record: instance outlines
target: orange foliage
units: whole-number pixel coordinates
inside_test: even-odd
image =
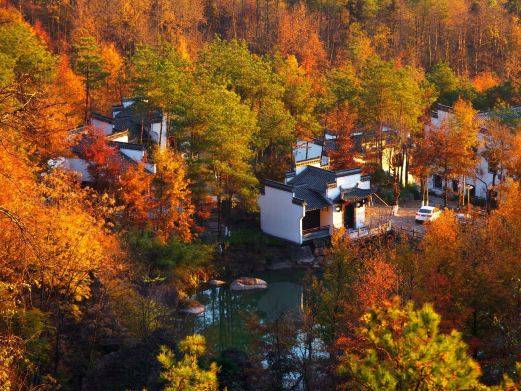
[[[491,88],[495,87],[500,84],[500,79],[496,75],[490,71],[485,71],[475,76],[472,80],[472,83],[478,92],[483,92]]]
[[[113,43],[106,44],[106,43],[101,46],[101,55],[105,66],[105,70],[108,74],[108,76],[104,83],[104,85],[93,92],[93,97],[95,102],[95,106],[98,111],[102,113],[109,113],[112,107],[115,102],[120,102],[123,97],[129,92],[124,76],[125,72],[125,68],[124,60],[119,52]]]
[[[43,161],[61,155],[67,154],[70,147],[69,131],[77,126],[81,121],[81,108],[83,96],[83,92],[79,78],[70,69],[67,57],[63,56],[59,61],[54,79],[50,83],[41,85],[41,94],[38,99],[34,99],[24,115],[24,119],[20,128],[23,133],[26,142],[33,145],[39,152],[40,157]]]
[[[118,193],[117,197],[119,202],[124,206],[122,219],[124,226],[136,228],[145,229],[148,224],[148,215],[151,204],[151,187],[152,175],[144,170],[144,164],[135,165],[130,163],[119,177],[118,184]]]
[[[356,288],[358,299],[360,304],[363,309],[369,309],[374,307],[389,299],[396,294],[400,279],[395,268],[390,264],[380,259],[366,261],[365,272],[357,283]]]
[[[94,180],[98,188],[105,191],[109,191],[114,194],[118,176],[122,171],[123,165],[123,161],[115,147],[110,146],[107,142],[104,134],[101,130],[94,127],[90,127],[87,132],[82,137],[77,148],[79,156],[86,160],[89,165],[88,169]]]
[[[326,53],[318,35],[318,27],[312,16],[307,10],[304,4],[299,4],[284,13],[280,17],[276,48],[283,56],[294,55],[297,57],[298,61],[308,73],[318,70],[326,64]]]
[[[335,146],[328,154],[331,160],[331,169],[341,169],[352,168],[355,164],[355,155],[354,146],[351,135],[354,127],[355,116],[353,114],[345,104],[332,110],[327,114],[325,120],[327,129],[337,137],[335,141]]]
[[[191,198],[191,193],[188,187],[189,182],[186,178],[186,169],[184,161],[180,155],[169,149],[155,149],[153,156],[153,160],[156,165],[157,169],[153,179],[152,184],[154,194],[150,216],[150,221],[154,230],[159,238],[165,241],[174,236],[184,241],[190,241],[193,236],[194,221],[193,218],[195,211]]]
[[[507,167],[511,175],[516,176],[519,180],[521,177],[521,132],[518,132],[513,141],[511,150],[510,151],[507,164]]]

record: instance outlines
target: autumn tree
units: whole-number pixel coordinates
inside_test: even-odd
[[[344,236],[344,231],[340,230],[333,235],[331,249],[327,257],[331,260],[325,269],[323,279],[315,282],[315,289],[319,299],[318,320],[322,326],[323,338],[332,351],[333,359],[335,355],[336,344],[339,338],[352,336],[353,331],[357,324],[359,316],[366,310],[397,293],[400,280],[396,267],[385,257],[394,257],[390,245],[384,241],[376,241],[367,247],[359,246],[355,243],[351,243],[348,237]]]
[[[329,112],[326,117],[327,130],[332,133],[335,137],[331,142],[333,146],[328,154],[330,161],[331,168],[339,170],[352,167],[356,164],[354,160],[358,157],[358,153],[355,149],[355,145],[352,138],[352,134],[355,123],[355,116],[350,111],[347,105],[338,106]]]
[[[137,229],[143,230],[149,227],[149,212],[152,205],[152,187],[153,173],[147,172],[143,163],[134,164],[130,163],[123,166],[121,171],[117,178],[117,191],[115,196],[118,204],[123,206],[121,213],[121,217],[122,225],[128,229]]]
[[[317,119],[316,110],[318,102],[318,94],[309,76],[293,55],[283,59],[277,56],[274,60],[274,66],[277,73],[282,79],[284,86],[283,102],[296,122],[295,127],[295,134],[300,139],[304,139],[312,137],[318,134],[321,129]]]
[[[90,195],[60,173],[46,176],[43,183],[37,184],[34,178],[31,183],[31,172],[17,170],[10,173],[22,179],[16,187],[9,186],[5,188],[11,200],[7,202],[2,200],[2,246],[1,250],[4,261],[2,266],[3,283],[13,283],[20,287],[31,286],[30,292],[18,289],[12,293],[20,304],[18,315],[23,317],[26,310],[39,309],[45,313],[53,327],[52,337],[48,343],[47,360],[37,362],[40,375],[48,373],[56,377],[62,368],[63,340],[67,325],[70,320],[81,315],[80,304],[90,297],[93,280],[108,281],[121,270],[119,244],[106,227],[104,218],[91,214],[89,205],[94,205],[89,199]],[[20,192],[20,184],[25,189],[22,203]],[[2,333],[9,332],[9,325],[7,330],[3,329]]]
[[[521,132],[518,132],[514,138],[511,149],[508,156],[507,167],[510,173],[514,177],[519,180],[521,177]]]
[[[456,180],[473,174],[476,162],[476,154],[478,143],[478,129],[476,119],[476,112],[469,103],[462,101],[458,101],[454,107],[454,112],[450,114],[447,120],[443,122],[438,126],[430,127],[428,131],[430,139],[432,143],[434,160],[433,161],[434,170],[440,174],[443,178],[444,184],[444,204],[447,205],[450,190],[449,187],[449,180],[452,179]]]
[[[278,26],[277,41],[275,47],[283,56],[295,56],[307,73],[316,72],[326,65],[327,57],[323,42],[320,40],[317,21],[313,19],[313,15],[309,11],[304,3],[299,3],[282,13]]]
[[[327,76],[326,87],[326,93],[322,95],[322,99],[321,103],[324,107],[322,117],[322,122],[326,129],[336,137],[333,149],[328,153],[331,160],[332,167],[338,169],[349,167],[353,165],[357,153],[352,137],[352,131],[359,125],[358,116],[358,112],[357,97],[359,93],[360,81],[354,67],[350,65],[345,65],[330,72]],[[369,155],[364,157],[368,160],[372,160]]]
[[[191,198],[191,193],[188,187],[188,182],[186,176],[186,168],[183,158],[178,154],[168,149],[155,148],[153,155],[153,160],[156,167],[156,172],[152,178],[153,200],[149,218],[154,231],[158,237],[165,241],[174,236],[183,241],[190,241],[193,236],[193,220],[194,208]]]
[[[119,173],[121,172],[124,164],[124,159],[120,156],[116,147],[110,145],[107,141],[105,135],[102,130],[93,127],[89,127],[86,133],[80,136],[79,142],[76,148],[79,156],[87,162],[88,170],[96,187],[102,191],[106,191],[114,195],[116,191]]]
[[[502,339],[501,345],[507,350],[515,349],[512,344],[518,336],[518,329],[513,325],[518,297],[517,292],[518,286],[517,279],[520,272],[517,261],[520,257],[518,240],[519,227],[515,205],[520,196],[518,184],[512,183],[500,191],[499,208],[491,213],[490,218],[461,223],[453,212],[445,211],[442,216],[431,224],[420,246],[412,251],[400,251],[397,257],[386,257],[404,279],[399,289],[418,304],[431,303],[443,319],[440,324],[441,330],[459,329],[471,337],[473,351],[486,351],[497,357],[497,333],[509,337]]]
[[[390,302],[385,302],[364,315],[361,326],[357,329],[357,346],[345,351],[337,371],[342,375],[347,376],[347,387],[354,389],[398,389],[396,390],[451,388],[459,389],[466,388],[482,388],[479,382],[480,370],[479,365],[472,360],[468,354],[466,345],[457,331],[453,331],[449,334],[443,334],[438,331],[440,317],[429,304],[416,311],[412,302],[403,306],[398,298]]]
[[[74,108],[74,99],[70,99],[74,91],[74,78],[65,62],[59,62],[57,57],[53,56],[31,27],[23,21],[20,14],[9,8],[3,8],[0,12],[0,55],[2,59],[0,66],[0,94],[1,98],[0,109],[2,113],[0,124],[2,128],[16,129],[16,132],[3,133],[3,137],[7,142],[12,134],[25,139],[23,148],[34,149],[38,152],[33,157],[45,161],[59,153],[63,153],[68,149],[67,131],[77,124],[77,113]]]
[[[409,169],[412,175],[419,179],[420,183],[420,188],[422,196],[422,205],[429,205],[429,190],[428,181],[433,169],[433,163],[436,157],[436,152],[434,148],[435,144],[431,134],[427,131],[424,130],[421,134],[417,135],[415,141],[415,145],[410,156],[409,165]]]
[[[513,133],[513,129],[510,127],[504,124],[498,119],[493,119],[485,124],[486,129],[482,132],[484,139],[483,151],[481,155],[487,162],[489,172],[493,173],[492,180],[492,186],[495,186],[498,175],[503,179],[504,174],[508,159],[508,155],[511,148]]]
[[[107,44],[103,43],[100,47],[100,53],[104,69],[107,77],[100,83],[100,88],[96,89],[92,94],[93,108],[99,112],[104,113],[109,113],[114,102],[121,102],[123,98],[129,96],[129,86],[130,82],[126,77],[126,68],[125,59],[120,53],[113,43]]]

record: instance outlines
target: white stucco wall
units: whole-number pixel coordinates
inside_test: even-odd
[[[161,149],[167,146],[167,121],[166,114],[163,118],[162,124],[161,122],[151,124],[151,126],[149,134],[151,138],[155,143],[160,145]],[[161,137],[161,142],[160,140]]]
[[[312,142],[302,141],[297,141],[297,145],[293,152],[294,159],[297,163],[304,160],[312,159],[321,157],[323,148],[321,145]]]
[[[345,189],[350,188],[354,188],[361,179],[361,174],[352,174],[354,175],[349,175],[337,178],[336,181],[337,185],[335,188],[331,188],[327,189],[327,197],[332,200],[336,198],[340,195],[340,187]]]
[[[355,228],[361,228],[365,226],[365,214],[366,210],[365,206],[363,206],[361,207],[353,209],[355,210]]]
[[[475,190],[475,196],[481,198],[485,199],[487,195],[487,187],[492,184],[492,174],[487,174],[482,176],[480,174],[479,176],[485,183],[477,179],[468,177],[466,179],[467,186],[468,185],[474,186]],[[445,184],[442,181],[442,189],[434,187],[434,181],[433,176],[430,176],[428,182],[428,188],[430,192],[438,196],[443,196]],[[449,189],[452,189],[452,179],[449,179],[448,185]],[[496,179],[496,183],[498,183],[498,179]]]
[[[295,171],[296,175],[300,174],[303,171],[309,166],[317,167],[318,168],[322,168],[320,159],[315,159],[317,160],[307,161],[304,163],[297,163],[295,166]]]
[[[332,224],[333,228],[338,229],[342,228],[343,226],[343,214],[341,209],[339,212],[335,212],[335,210],[332,214]]]
[[[302,221],[305,211],[303,206],[292,203],[293,196],[292,192],[280,190],[265,185],[265,194],[260,195],[258,201],[260,209],[261,230],[270,235],[291,241],[300,244],[302,243]]]
[[[157,168],[156,164],[146,163],[145,164],[145,169],[149,172],[153,174],[155,174],[157,170]]]
[[[332,223],[331,215],[332,213],[331,207],[326,207],[328,208],[322,208],[320,211],[320,225],[321,227],[329,225],[329,227]]]
[[[358,187],[361,189],[370,189],[370,180],[363,180],[365,181],[361,181],[358,183]]]
[[[131,99],[127,99],[123,101],[122,104],[124,108],[127,108],[135,103],[135,100]]]

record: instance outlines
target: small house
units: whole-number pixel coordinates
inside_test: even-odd
[[[268,180],[264,180],[259,199],[261,228],[264,233],[299,244],[316,239],[330,236],[335,229],[346,228],[348,233],[356,233],[365,232],[370,233],[366,224],[366,206],[370,204],[374,193],[370,186],[370,177],[362,174],[360,168],[333,171],[312,165],[308,165],[288,174],[284,183]]]

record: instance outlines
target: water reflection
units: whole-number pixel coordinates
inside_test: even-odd
[[[256,315],[261,323],[274,321],[285,313],[293,313],[297,317],[302,309],[303,301],[302,280],[305,272],[292,270],[265,272],[254,276],[268,281],[268,288],[260,291],[234,292],[230,291],[228,286],[210,288],[197,294],[194,298],[204,305],[206,310],[202,315],[194,319],[193,330],[206,336],[208,345],[212,350],[221,351],[230,347],[235,347],[246,351],[252,337],[247,327],[248,320],[252,315]]]

